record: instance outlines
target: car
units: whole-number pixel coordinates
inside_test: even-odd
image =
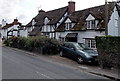
[[[62,57],[66,56],[64,57],[68,57],[77,61],[79,64],[84,63],[93,63],[97,62],[97,59],[98,55],[97,51],[96,51],[92,49],[91,49],[84,44],[83,43],[71,42],[63,42],[65,43],[61,46],[60,47],[60,56]]]

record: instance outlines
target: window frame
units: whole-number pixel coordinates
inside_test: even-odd
[[[90,39],[86,38],[85,40],[85,44],[90,48],[92,49],[96,49],[96,44],[95,39],[90,38],[92,39],[88,38]]]
[[[65,22],[65,30],[70,30],[72,27],[72,23],[71,22],[67,22],[66,24]]]
[[[96,25],[96,21],[95,23],[96,20],[90,20],[86,21],[87,30],[88,29],[95,29]]]

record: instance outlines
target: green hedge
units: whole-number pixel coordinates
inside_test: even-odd
[[[47,54],[52,55],[50,54],[55,54],[59,53],[59,46],[61,45],[60,41],[53,39],[48,38],[43,36],[37,36],[35,37],[27,37],[29,38],[21,37],[11,37],[8,39],[4,41],[4,43],[7,47],[8,46],[12,47],[26,50],[35,52],[43,54]]]
[[[96,39],[96,44],[98,53],[98,57],[99,63],[102,68],[108,67],[109,68],[114,67],[118,68],[119,67],[120,69],[119,65],[120,67],[120,59],[119,61],[120,57],[119,59],[120,55],[120,37],[118,36],[100,36],[102,37],[98,37],[94,38]]]

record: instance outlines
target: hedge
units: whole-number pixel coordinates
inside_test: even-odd
[[[101,68],[105,68],[105,67],[109,68],[113,67],[118,68],[120,68],[120,57],[119,59],[120,55],[120,36],[102,36],[94,38],[96,39],[96,44],[98,53],[98,57],[99,63],[101,67]]]
[[[29,37],[28,38],[22,37],[17,37],[13,36],[15,37],[10,37],[10,38],[4,41],[4,43],[7,47],[8,46],[12,47],[26,50],[39,53],[42,54],[48,54],[49,55],[54,54],[58,54],[59,52],[59,47],[61,44],[61,42],[57,40],[48,38],[43,36]]]

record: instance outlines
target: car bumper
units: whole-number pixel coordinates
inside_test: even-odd
[[[97,63],[98,61],[98,59],[96,58],[89,58],[85,60],[85,62],[90,63]]]

